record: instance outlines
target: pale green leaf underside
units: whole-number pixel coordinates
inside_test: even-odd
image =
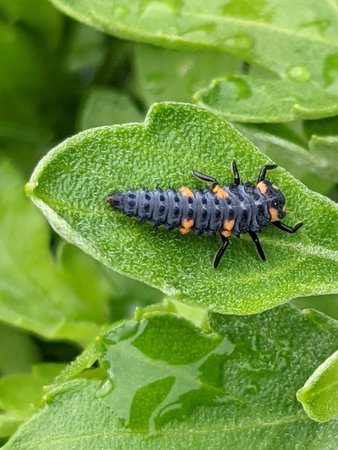
[[[319,422],[326,421],[335,418],[338,414],[338,350],[319,366],[306,382],[304,386],[297,393],[297,398],[302,404],[309,417]]]
[[[315,119],[338,114],[338,95],[324,89],[316,83],[305,80],[294,81],[286,79],[282,80],[269,80],[241,75],[218,79],[213,81],[209,88],[197,92],[195,98],[201,106],[219,113],[228,119],[238,122],[282,122],[300,119]]]
[[[267,258],[266,264],[259,260],[253,245],[246,236],[240,240],[234,239],[218,270],[211,269],[212,259],[219,245],[219,239],[190,234],[184,237],[175,231],[168,233],[164,228],[156,229],[110,209],[105,202],[109,191],[161,187],[204,186],[192,177],[191,170],[196,169],[218,178],[221,183],[231,181],[230,162],[236,158],[243,181],[254,180],[257,176],[260,166],[268,162],[267,158],[231,126],[217,116],[188,104],[165,103],[154,105],[144,123],[98,128],[81,133],[65,141],[47,155],[38,165],[27,188],[33,200],[44,213],[57,232],[115,270],[139,279],[181,299],[220,312],[244,314],[262,311],[297,296],[330,293],[337,290],[337,227],[333,226],[337,219],[337,207],[327,199],[309,191],[281,168],[269,176],[285,191],[289,212],[286,222],[292,224],[300,219],[306,222],[302,230],[291,236],[271,228],[263,232],[261,239]]]
[[[277,0],[267,0],[263,2],[253,2],[249,0],[238,0],[226,3],[222,0],[212,0],[207,3],[190,0],[177,1],[169,0],[164,2],[116,0],[113,6],[110,0],[102,0],[96,4],[89,0],[52,0],[53,4],[76,19],[114,35],[133,40],[157,44],[162,46],[219,49],[233,54],[285,77],[296,78],[305,73],[306,77],[327,84],[332,83],[332,74],[337,66],[338,36],[338,9],[336,3],[326,0],[319,2],[315,0],[299,1],[287,0],[281,3]],[[307,14],[303,15],[306,7]]]
[[[83,274],[81,295],[78,294],[78,281],[72,277],[72,270],[54,261],[50,251],[49,232],[47,224],[25,197],[23,190],[24,181],[9,164],[3,163],[0,167],[0,284],[0,316],[2,321],[33,332],[48,338],[69,339],[81,342],[86,342],[98,333],[101,324],[109,321],[107,306],[107,287],[103,288],[99,273],[94,279],[95,267],[90,259],[78,251],[73,261],[80,265]]]
[[[289,448],[334,449],[337,430],[337,421],[319,424],[308,418],[294,394],[324,357],[330,355],[337,345],[337,323],[314,311],[302,313],[287,305],[261,314],[248,317],[209,315],[214,332],[206,333],[174,314],[154,311],[143,315],[139,321],[128,321],[112,328],[95,345],[95,351],[102,367],[108,369],[108,378],[115,386],[94,379],[84,378],[67,381],[48,392],[46,406],[19,429],[3,449],[9,450],[80,449],[99,448],[103,450],[140,448],[145,449],[204,449],[283,448],[287,439]],[[88,367],[88,355],[85,354],[83,367]],[[77,363],[80,370],[82,355]]]

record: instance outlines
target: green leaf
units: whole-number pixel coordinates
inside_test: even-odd
[[[309,151],[307,142],[302,143],[294,142],[289,138],[284,137],[285,125],[281,124],[273,125],[273,129],[269,130],[270,125],[235,124],[236,128],[257,146],[262,151],[278,164],[287,170],[311,189],[324,194],[331,190],[336,180],[338,182],[338,169],[336,172],[327,166],[324,154],[319,153],[318,158],[314,153]],[[309,146],[312,144],[310,140]],[[334,160],[332,164],[334,167]]]
[[[107,38],[101,33],[80,24],[75,23],[73,26],[72,33],[70,37],[69,46],[65,61],[67,68],[70,72],[75,73],[80,77],[82,77],[87,84],[90,79],[94,78],[95,75],[102,66],[107,52]]]
[[[56,46],[60,39],[62,32],[62,16],[50,3],[43,0],[1,0],[1,7],[2,17],[5,17],[10,24],[26,27],[31,31],[32,29],[39,34],[39,38],[43,39],[44,43],[47,43],[49,48],[52,49]]]
[[[107,269],[107,273],[109,271],[108,278],[114,287],[114,296],[111,297],[111,303],[112,315],[115,320],[123,319],[127,317],[132,317],[136,308],[143,307],[150,304],[160,302],[163,298],[163,294],[162,292],[147,285],[139,281],[120,274]]]
[[[338,394],[338,351],[337,351],[324,361],[315,371],[306,382],[304,386],[297,392],[297,398],[302,404],[306,412],[311,419],[321,422],[330,420],[334,418],[338,415],[338,404],[337,400]]]
[[[338,129],[338,116],[334,116],[336,117],[331,117],[319,120],[305,121],[303,123],[303,131],[306,136],[310,141],[313,135],[319,136],[323,136],[323,137],[332,135],[332,132]]]
[[[79,128],[83,130],[89,128],[106,125],[118,124],[128,122],[139,122],[143,121],[143,116],[132,102],[129,97],[114,90],[102,88],[95,88],[88,96],[82,108],[80,116],[80,123]]]
[[[32,373],[21,373],[8,375],[0,378],[0,437],[4,437],[12,435],[20,424],[24,422],[34,411],[39,405],[42,399],[44,386],[51,383],[64,366],[64,364],[55,364],[50,363],[46,364],[40,364],[32,367]]]
[[[338,295],[320,295],[322,296],[302,297],[292,300],[292,304],[297,307],[301,309],[311,308],[320,311],[338,321]]]
[[[74,379],[55,387],[47,393],[46,406],[38,412],[10,439],[4,450],[43,450],[48,445],[49,450],[78,448],[122,449],[139,448],[145,449],[228,448],[234,449],[253,448],[283,448],[287,434],[289,448],[304,448],[312,450],[335,449],[337,422],[319,424],[309,419],[294,394],[323,359],[335,350],[338,334],[337,323],[314,311],[301,312],[289,306],[283,306],[261,314],[243,317],[210,314],[210,321],[214,331],[208,333],[197,328],[190,322],[172,313],[158,312],[147,312],[138,320],[129,321],[113,327],[96,344],[97,357],[107,371],[106,381],[89,379]]]
[[[173,315],[156,315],[147,320],[128,322],[105,336],[101,348],[99,359],[101,366],[107,369],[108,379],[102,388],[101,394],[104,402],[115,411],[123,419],[123,423],[135,432],[154,431],[171,416],[175,419],[189,415],[191,404],[205,405],[226,403],[231,400],[237,403],[238,399],[230,394],[224,395],[221,384],[221,367],[227,355],[233,353],[234,345],[225,337],[204,335],[190,323]],[[175,414],[171,414],[171,409],[176,409]],[[125,389],[129,385],[129,392]]]
[[[338,136],[319,136],[313,135],[309,143],[309,147],[311,152],[322,167],[326,172],[326,176],[338,182],[338,141]]]
[[[296,296],[335,292],[337,288],[337,257],[336,253],[337,229],[331,225],[337,218],[337,207],[330,201],[309,191],[281,168],[269,175],[285,192],[290,213],[286,223],[292,224],[300,219],[305,221],[305,227],[294,237],[270,228],[262,233],[262,242],[268,259],[265,264],[258,259],[253,244],[248,238],[234,242],[217,271],[211,268],[212,259],[219,245],[219,239],[194,235],[182,236],[176,232],[167,233],[165,229],[154,229],[107,207],[106,200],[109,191],[161,187],[204,186],[191,177],[191,170],[196,169],[216,177],[222,182],[230,182],[232,177],[228,168],[231,160],[236,159],[241,172],[242,180],[255,179],[260,167],[269,160],[231,126],[215,115],[187,104],[164,103],[153,106],[144,124],[134,124],[88,130],[67,140],[53,150],[40,162],[27,186],[27,192],[47,217],[53,227],[65,238],[117,271],[134,277],[188,302],[220,312],[244,314],[261,311],[286,301]]]
[[[102,287],[101,280],[92,279],[91,273],[94,271],[93,262],[84,255],[77,257],[82,260],[82,280],[72,277],[71,273],[53,259],[49,246],[49,231],[47,225],[23,194],[23,180],[8,163],[3,163],[0,167],[0,251],[1,255],[0,272],[0,312],[1,320],[49,338],[69,339],[81,342],[87,342],[98,333],[101,325],[109,320],[107,308],[107,286]],[[78,285],[81,281],[81,291],[79,294]],[[89,264],[88,270],[84,267]]]
[[[198,90],[203,88],[213,78],[239,71],[242,61],[228,54],[212,51],[197,51],[165,49],[142,44],[135,46],[135,68],[138,91],[147,105],[150,105],[155,102],[172,100],[175,101],[191,101],[194,93]]]
[[[297,81],[287,79],[279,80],[271,80],[242,75],[233,76],[214,80],[209,88],[197,92],[194,97],[200,106],[219,113],[229,120],[240,122],[251,122],[255,123],[266,122],[282,122],[300,119],[315,119],[338,114],[338,94],[325,89],[315,82],[310,82],[306,79]]]
[[[0,376],[18,372],[26,372],[30,370],[32,364],[37,363],[40,359],[40,354],[37,346],[33,340],[29,335],[9,326],[7,326],[3,323],[0,323]]]
[[[151,43],[169,48],[222,50],[278,76],[274,81],[251,77],[234,77],[218,82],[200,98],[203,104],[224,114],[228,119],[250,122],[279,122],[298,118],[319,118],[338,113],[338,85],[337,80],[338,56],[338,7],[329,0],[285,1],[277,6],[275,0],[266,0],[253,4],[250,0],[238,0],[225,3],[221,0],[213,0],[203,5],[190,0],[180,1],[168,0],[164,2],[140,1],[128,2],[124,0],[115,1],[113,9],[109,0],[103,0],[93,9],[91,0],[52,0],[53,4],[74,18],[116,36],[136,41]],[[304,16],[305,7],[309,14]]]
[[[337,69],[338,29],[337,5],[329,0],[318,1],[314,0],[301,1],[285,0],[281,5],[274,0],[266,0],[254,3],[249,0],[241,0],[231,1],[225,4],[223,0],[212,0],[205,4],[191,0],[178,1],[170,0],[164,2],[116,0],[112,9],[110,0],[102,0],[94,8],[91,0],[51,0],[55,6],[76,19],[116,36],[132,40],[151,43],[168,47],[203,48],[216,49],[228,52],[284,77],[292,79],[312,79],[328,84],[332,83]],[[304,16],[304,7],[309,13]]]

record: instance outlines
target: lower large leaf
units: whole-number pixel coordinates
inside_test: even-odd
[[[229,166],[235,158],[243,181],[255,180],[261,166],[270,161],[235,129],[216,115],[188,104],[163,103],[153,106],[144,124],[131,124],[99,128],[86,131],[68,139],[54,149],[40,162],[27,186],[27,192],[46,216],[57,232],[115,270],[137,278],[161,289],[166,293],[219,312],[243,314],[261,311],[286,301],[293,297],[334,292],[337,288],[337,228],[333,225],[338,219],[338,210],[333,202],[308,190],[282,169],[269,173],[269,178],[284,190],[289,210],[286,222],[292,225],[299,220],[304,220],[304,227],[295,235],[288,235],[278,230],[267,229],[263,232],[261,239],[268,261],[261,262],[250,239],[234,240],[217,271],[211,268],[212,259],[220,243],[218,238],[192,235],[183,236],[174,231],[169,233],[164,229],[154,229],[109,208],[105,202],[109,191],[162,187],[204,186],[192,177],[191,170],[196,169],[218,178],[221,183],[233,181]]]
[[[314,311],[301,312],[286,305],[258,315],[243,317],[211,314],[209,319],[214,332],[205,332],[175,314],[162,312],[147,312],[138,320],[128,321],[112,328],[73,365],[72,376],[81,375],[80,379],[65,382],[49,393],[45,407],[20,428],[4,448],[8,450],[104,449],[164,449],[267,449],[278,448],[335,449],[337,421],[319,424],[309,418],[296,398],[296,391],[321,362],[335,350],[337,339],[337,323]],[[89,367],[97,358],[101,364],[100,380],[97,369],[81,372],[81,368]]]

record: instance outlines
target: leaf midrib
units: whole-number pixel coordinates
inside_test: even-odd
[[[198,428],[194,428],[193,433],[201,435],[202,434],[218,433],[222,435],[227,432],[233,432],[250,429],[256,431],[261,428],[280,426],[298,422],[307,422],[310,420],[304,412],[301,412],[297,415],[288,416],[272,421],[267,421],[263,423],[262,421],[252,422],[248,424],[232,424],[232,426],[216,427],[209,426],[203,429],[198,423]],[[105,436],[109,437],[120,436],[128,436],[135,438],[137,435],[129,431],[117,430],[119,431],[100,431],[91,433],[73,434],[66,434],[56,437],[48,437],[47,439],[34,441],[34,444],[42,444],[48,442],[56,442],[65,440],[72,441],[79,440],[85,438],[93,438]],[[189,423],[189,428],[182,430],[167,429],[153,434],[152,436],[156,438],[167,435],[180,437],[183,435],[192,435],[191,427],[195,424]],[[146,437],[143,435],[138,435],[141,437]]]

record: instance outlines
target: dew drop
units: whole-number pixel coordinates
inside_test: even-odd
[[[109,394],[110,394],[114,387],[114,385],[110,379],[108,379],[102,384],[101,388],[100,393],[101,396],[105,396]]]
[[[232,48],[241,49],[248,49],[253,46],[253,39],[249,36],[245,34],[237,34],[225,40],[224,44],[228,47]]]
[[[290,78],[296,81],[300,81],[304,82],[309,80],[311,76],[311,73],[307,67],[303,66],[293,66],[287,70],[287,73]]]

